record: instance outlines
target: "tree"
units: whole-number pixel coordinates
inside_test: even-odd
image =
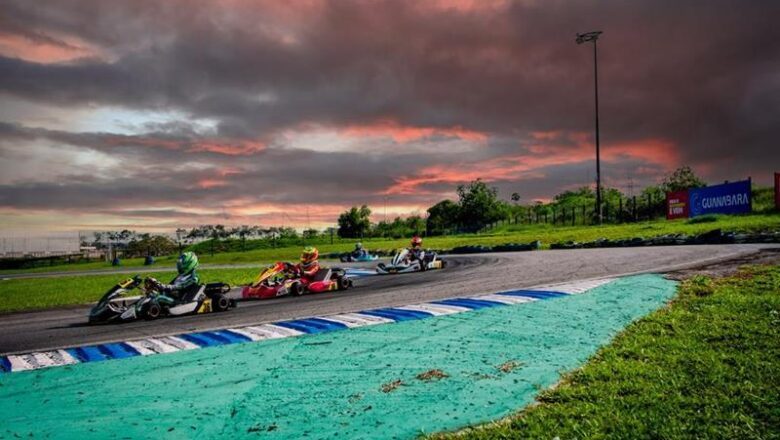
[[[413,215],[408,217],[407,217],[405,221],[405,225],[409,230],[413,234],[419,234],[426,230],[426,222],[421,216],[417,215]]]
[[[426,225],[428,234],[434,235],[438,235],[446,233],[457,228],[458,224],[460,209],[458,204],[450,200],[443,200],[434,205],[427,210],[428,214]]]
[[[706,186],[706,183],[695,174],[690,166],[685,165],[677,169],[665,178],[662,187],[666,192],[679,191],[691,188],[698,188]]]
[[[235,228],[230,231],[230,235],[238,235],[241,241],[241,250],[244,251],[246,250],[246,237],[252,235],[256,230],[246,225],[242,225],[241,227]]]
[[[159,235],[141,234],[130,241],[127,246],[127,255],[132,256],[139,256],[148,255],[155,256],[166,255],[174,253],[176,249],[176,244],[170,237]]]
[[[665,212],[666,198],[664,189],[659,185],[652,185],[643,189],[643,190],[640,196],[641,204],[645,205],[644,214],[647,218],[652,218],[664,215]]]
[[[385,221],[381,221],[372,227],[372,236],[383,237],[392,236],[392,223]]]
[[[338,219],[338,223],[339,227],[338,231],[338,235],[343,238],[357,238],[362,237],[370,231],[370,221],[369,217],[372,211],[365,205],[363,205],[359,208],[354,206],[340,215]]]
[[[460,214],[460,224],[468,231],[474,232],[480,230],[489,225],[507,217],[508,211],[508,207],[506,203],[498,199],[496,188],[488,187],[481,179],[477,179],[468,185],[458,185],[457,192],[459,196]]]
[[[592,206],[595,202],[595,191],[591,188],[587,186],[583,186],[576,190],[567,190],[553,197],[553,202],[559,207],[564,208],[586,206]],[[605,190],[603,187],[602,189],[603,193]]]

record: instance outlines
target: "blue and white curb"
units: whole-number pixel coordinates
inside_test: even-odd
[[[248,326],[126,341],[4,356],[0,357],[0,372],[14,372],[114,359],[170,353],[207,347],[291,337],[307,334],[313,334],[366,326],[391,323],[461,313],[484,308],[512,305],[579,294],[612,281],[614,279],[602,279],[530,289],[506,291],[470,297],[453,298],[403,306],[373,309],[356,312],[319,316]]]

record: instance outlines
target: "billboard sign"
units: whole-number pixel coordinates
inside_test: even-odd
[[[752,205],[751,194],[751,180],[735,182],[701,188],[689,189],[690,217],[708,214],[732,214],[747,213],[751,212]]]
[[[682,191],[668,192],[666,195],[666,204],[667,208],[666,215],[667,219],[688,218],[689,214],[688,191],[684,190]]]
[[[775,201],[775,208],[780,211],[780,173],[775,173],[774,176]]]

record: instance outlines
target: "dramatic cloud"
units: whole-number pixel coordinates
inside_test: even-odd
[[[588,2],[540,1],[439,1],[435,2],[311,0],[289,2],[236,0],[208,2],[138,0],[108,3],[94,0],[56,2],[0,0],[0,220],[14,227],[26,224],[74,227],[121,224],[149,228],[167,228],[210,221],[325,225],[333,223],[338,212],[352,205],[368,203],[379,213],[386,202],[394,215],[414,212],[453,194],[455,185],[480,177],[496,185],[504,196],[516,191],[526,200],[549,198],[560,190],[593,183],[593,46],[574,44],[575,32],[604,30],[599,46],[599,65],[603,174],[608,185],[651,184],[675,166],[688,163],[711,180],[747,177],[766,183],[779,160],[780,107],[780,28],[775,23],[780,7],[776,1],[618,1]]]

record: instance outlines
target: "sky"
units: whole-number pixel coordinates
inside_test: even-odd
[[[455,187],[480,177],[507,198],[516,191],[524,202],[548,200],[561,191],[592,184],[595,178],[593,68],[593,45],[576,45],[576,32],[604,31],[597,44],[603,181],[628,193],[661,181],[665,174],[686,163],[709,182],[747,178],[768,186],[780,163],[780,1],[735,1],[606,0],[600,1],[360,1],[338,0],[266,1],[115,0],[56,1],[0,0],[0,231],[41,231],[129,229],[158,232],[204,224],[324,227],[334,225],[338,214],[351,206],[367,204],[374,210],[373,220],[424,213],[429,206],[445,198],[456,199]]]

